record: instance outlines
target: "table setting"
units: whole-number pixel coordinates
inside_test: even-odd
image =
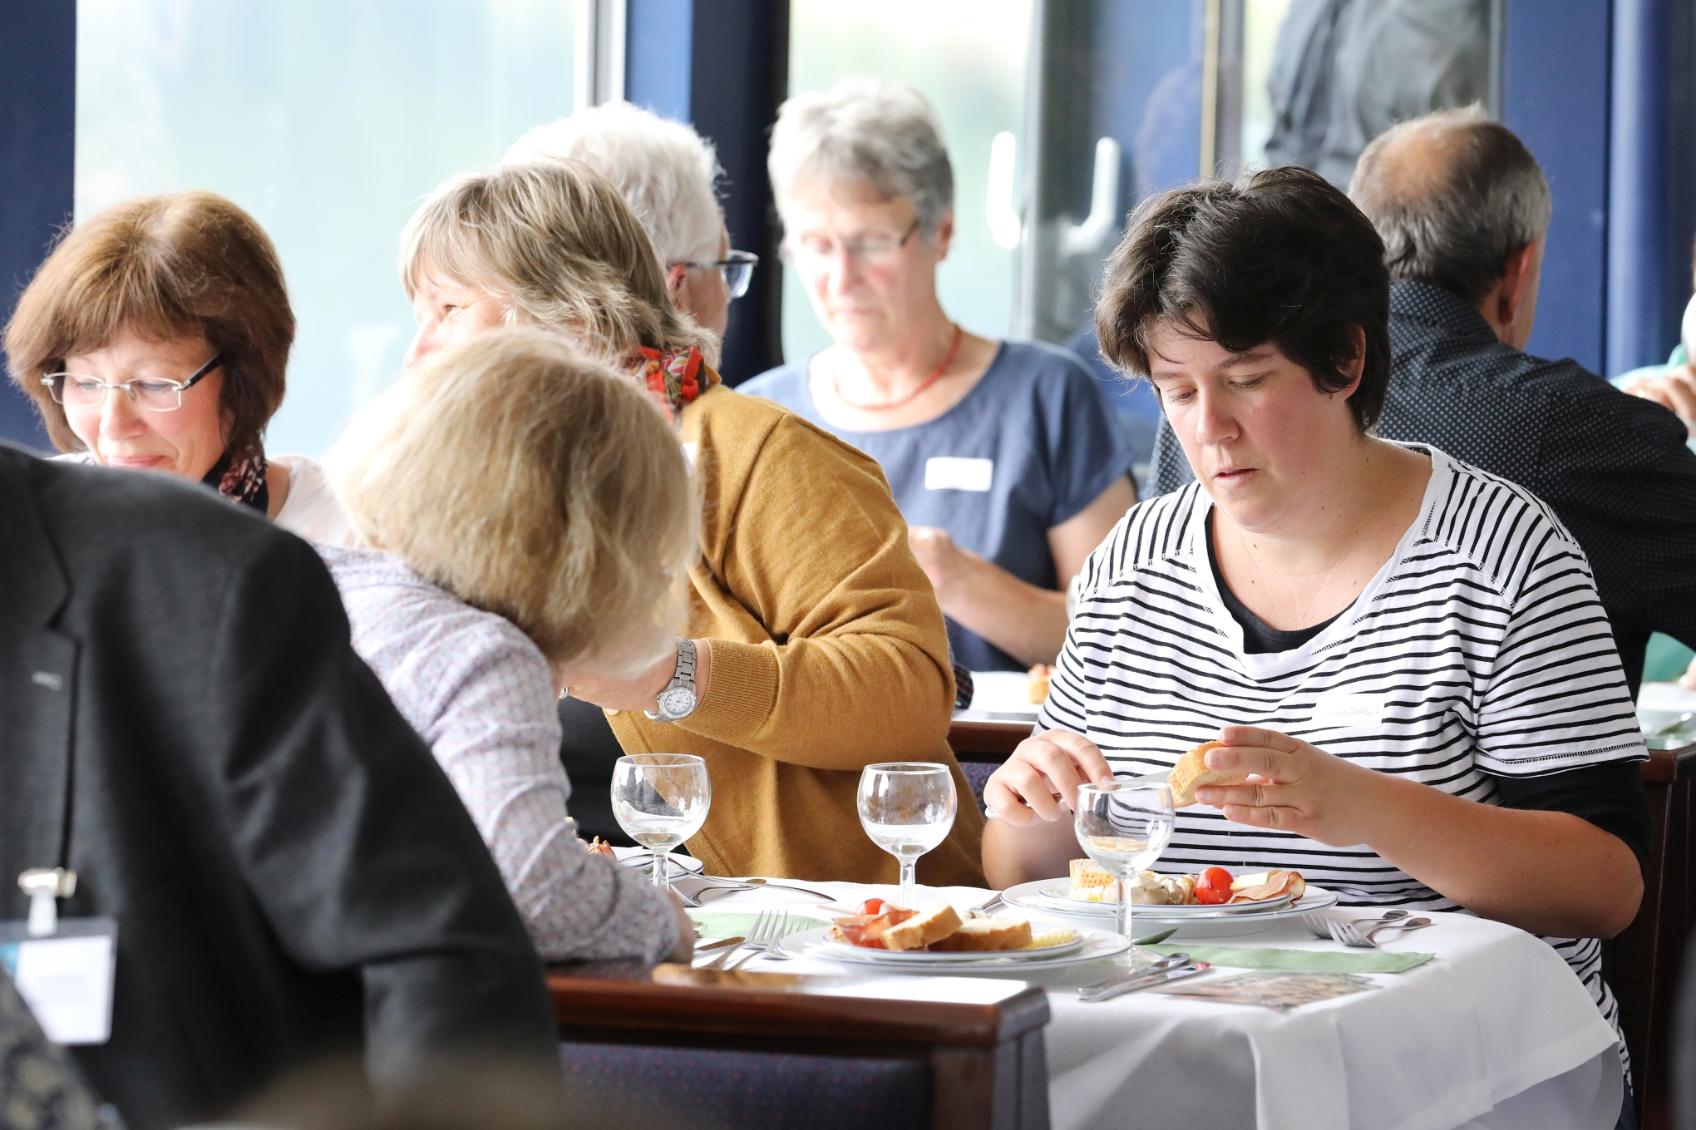
[[[1037,986],[1047,994],[1053,1017],[1044,1032],[1052,1125],[1064,1129],[1101,1126],[1409,1127],[1612,1126],[1622,1096],[1616,1036],[1561,958],[1540,939],[1504,924],[1455,913],[1414,914],[1340,905],[1335,893],[1300,883],[1245,901],[1156,907],[1071,898],[1064,878],[994,890],[916,885],[912,864],[947,835],[957,803],[949,773],[920,762],[867,766],[857,798],[863,828],[900,862],[901,883],[889,885],[702,876],[663,851],[643,862],[689,901],[699,937],[696,968],[866,979],[868,994],[883,977],[991,978]],[[1137,778],[1080,789],[1075,831],[1084,854],[1123,883],[1148,874],[1172,833],[1171,797],[1163,782]],[[854,943],[864,930],[934,930],[937,941],[908,949]],[[948,949],[949,940],[1018,930],[1007,947]]]

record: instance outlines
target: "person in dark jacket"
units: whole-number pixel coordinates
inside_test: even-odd
[[[135,1128],[171,1126],[216,1117],[286,1069],[318,1056],[359,1050],[379,1094],[463,1055],[493,1054],[540,1066],[558,1054],[539,961],[488,851],[452,787],[349,644],[348,625],[332,581],[309,545],[187,483],[46,461],[2,445],[0,452],[0,770],[0,921],[24,918],[30,901],[13,882],[27,869],[62,868],[76,873],[75,893],[56,902],[59,920],[109,917],[117,926],[110,1039],[72,1049],[91,1086]]]

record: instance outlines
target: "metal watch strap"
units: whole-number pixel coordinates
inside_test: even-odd
[[[691,713],[698,701],[695,677],[697,658],[695,645],[692,639],[684,637],[677,640],[676,649],[676,668],[672,678],[661,691],[655,703],[663,709],[644,711],[648,719],[660,721],[677,721]],[[695,701],[687,711],[675,715],[666,713],[663,708],[664,698],[671,692],[678,689],[687,690]]]

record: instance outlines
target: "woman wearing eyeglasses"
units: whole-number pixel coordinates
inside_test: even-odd
[[[343,545],[350,534],[316,464],[299,457],[266,458],[263,431],[283,399],[287,358],[296,327],[278,258],[270,240],[252,217],[225,198],[202,191],[139,198],[107,209],[72,229],[47,259],[21,297],[6,331],[5,344],[12,379],[37,405],[53,443],[62,451],[103,466],[160,471],[199,481],[310,540]]]
[[[672,303],[650,241],[615,186],[576,160],[515,163],[445,183],[419,207],[402,238],[402,275],[419,329],[406,358],[409,369],[443,347],[509,324],[541,325],[612,361],[669,409],[694,473],[673,487],[702,507],[697,552],[688,569],[688,637],[650,666],[626,675],[581,668],[565,672],[568,689],[624,752],[691,752],[706,759],[714,796],[705,824],[687,845],[712,874],[891,882],[895,862],[863,835],[854,797],[864,765],[892,759],[947,764],[962,796],[969,787],[946,743],[954,689],[942,616],[906,541],[904,525],[875,462],[785,410],[724,388],[712,366],[718,343]],[[920,878],[933,886],[982,882],[976,854],[983,824],[975,806],[962,805],[947,840],[920,862]]]
[[[1135,502],[1131,450],[1103,389],[1071,354],[1040,343],[999,341],[964,330],[941,307],[935,275],[954,234],[952,168],[932,109],[916,91],[888,83],[854,83],[785,102],[773,132],[768,168],[786,231],[785,252],[834,344],[812,357],[780,367],[743,386],[743,391],[776,400],[877,458],[911,527],[910,540],[947,616],[956,659],[971,669],[1006,670],[1055,661],[1066,627],[1064,587],[1119,517]]]

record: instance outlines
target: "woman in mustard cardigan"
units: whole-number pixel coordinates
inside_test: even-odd
[[[854,797],[862,766],[884,760],[926,760],[950,765],[962,802],[950,838],[920,861],[920,880],[932,884],[982,884],[978,853],[983,822],[946,741],[954,691],[943,619],[930,585],[908,548],[905,525],[876,462],[783,409],[722,387],[712,367],[717,341],[671,304],[653,247],[613,186],[574,161],[546,161],[452,179],[420,206],[403,235],[402,274],[419,328],[407,364],[451,342],[515,321],[553,328],[631,368],[673,411],[703,499],[699,557],[689,570],[691,636],[636,677],[616,680],[573,671],[572,694],[600,706],[623,751],[698,753],[707,759],[714,797],[706,825],[687,845],[712,873],[893,883],[896,862],[865,838]]]

